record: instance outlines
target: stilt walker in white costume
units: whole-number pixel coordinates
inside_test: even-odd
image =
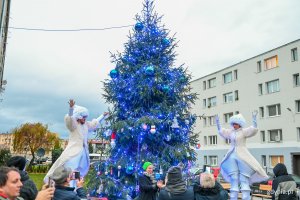
[[[258,132],[256,119],[257,111],[254,111],[252,114],[253,125],[247,128],[245,128],[246,121],[242,115],[238,114],[231,117],[229,121],[232,128],[228,129],[221,128],[218,115],[216,115],[216,122],[219,134],[224,138],[230,140],[231,146],[221,163],[221,172],[225,180],[231,183],[230,194],[230,200],[236,200],[238,197],[238,193],[241,189],[243,200],[250,200],[250,184],[257,182],[260,182],[267,179],[268,177],[266,173],[256,159],[251,155],[246,146],[246,138],[254,136]]]
[[[82,178],[88,173],[90,163],[88,145],[87,141],[88,139],[88,132],[96,129],[100,123],[108,113],[106,112],[98,118],[91,121],[86,121],[89,114],[87,108],[75,105],[75,101],[71,98],[68,103],[70,107],[69,110],[69,114],[66,115],[65,118],[66,127],[69,129],[70,133],[67,147],[65,149],[60,156],[55,162],[50,169],[44,179],[46,183],[48,179],[53,174],[54,170],[60,166],[64,166],[69,167],[74,171],[79,171]]]

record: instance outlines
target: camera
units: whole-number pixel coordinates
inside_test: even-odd
[[[80,179],[80,172],[78,171],[74,171],[72,175],[72,179],[75,180],[76,179]]]

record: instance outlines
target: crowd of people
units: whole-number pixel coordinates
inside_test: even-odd
[[[228,192],[216,181],[214,177],[211,173],[207,172],[202,173],[199,177],[195,179],[194,183],[188,186],[182,175],[182,166],[181,165],[170,167],[168,171],[164,181],[160,180],[155,180],[153,172],[153,166],[151,162],[145,162],[143,166],[144,172],[139,178],[139,186],[140,192],[138,200],[205,200],[203,199],[211,200],[215,199],[222,200],[228,200]]]
[[[44,179],[45,184],[40,192],[37,190],[36,186],[25,171],[26,159],[20,156],[13,157],[7,162],[7,166],[0,166],[0,200],[73,200],[88,199],[83,187],[84,181],[83,177],[87,174],[89,167],[89,157],[87,141],[89,130],[94,130],[108,114],[107,112],[92,121],[86,121],[89,114],[87,109],[83,107],[75,105],[75,100],[69,99],[69,112],[65,117],[65,123],[70,132],[69,143],[59,158],[53,164]],[[231,141],[231,146],[220,165],[222,174],[225,180],[231,183],[230,194],[230,200],[236,200],[240,191],[244,200],[250,200],[250,183],[259,182],[268,178],[265,172],[257,161],[250,153],[246,147],[246,138],[251,137],[258,132],[256,118],[257,112],[253,112],[252,117],[253,125],[245,129],[245,120],[241,114],[235,115],[230,118],[231,129],[222,129],[217,115],[216,122],[220,136]],[[181,165],[171,167],[167,172],[165,180],[156,180],[153,173],[154,165],[150,162],[145,162],[142,167],[145,171],[138,179],[140,192],[137,200],[214,200],[212,199],[224,200],[229,198],[229,194],[214,177],[210,172],[203,172],[189,187],[182,175],[183,166]],[[272,191],[272,199],[287,199],[292,200],[296,199],[296,182],[287,174],[287,170],[284,164],[279,163],[274,169],[275,178],[273,182]],[[78,172],[78,176],[74,176],[74,171]]]
[[[74,177],[74,173],[69,167],[61,166],[55,169],[47,184],[43,185],[42,189],[39,192],[34,182],[30,179],[25,169],[26,158],[19,156],[15,156],[7,161],[7,166],[0,166],[0,200],[75,200],[86,199],[87,197],[85,190],[83,188],[84,181],[82,177],[77,179]],[[74,187],[70,187],[70,183],[73,179],[76,183],[76,190]]]

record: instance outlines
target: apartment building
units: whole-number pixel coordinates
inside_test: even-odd
[[[201,166],[205,164],[219,166],[229,147],[231,141],[226,141],[218,135],[214,117],[218,113],[222,127],[229,128],[229,119],[232,115],[240,113],[244,116],[247,122],[247,126],[251,126],[251,115],[252,111],[257,110],[258,114],[257,120],[259,131],[254,137],[248,138],[247,142],[247,146],[252,154],[261,164],[265,168],[266,172],[272,172],[272,168],[279,162],[285,163],[289,172],[300,175],[300,66],[299,55],[300,43],[299,39],[251,58],[195,80],[191,84],[193,88],[193,92],[197,92],[200,95],[192,111],[199,116],[203,116],[196,123],[195,131],[200,132],[200,147],[197,151],[198,155],[197,163]]]
[[[4,67],[5,59],[6,46],[8,29],[9,16],[10,6],[10,0],[0,0],[0,42],[0,95],[3,90],[4,90],[3,85],[7,84],[5,83],[7,82],[3,80]]]
[[[13,134],[5,133],[1,134],[0,135],[0,148],[7,149],[9,149],[11,153],[12,151],[13,153]]]

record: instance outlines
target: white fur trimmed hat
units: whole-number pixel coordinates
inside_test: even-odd
[[[82,119],[84,117],[88,117],[89,115],[88,109],[84,107],[76,105],[74,106],[73,117],[76,119]]]
[[[232,115],[234,116],[230,117],[229,122],[232,127],[234,123],[237,124],[238,124],[242,127],[245,127],[246,123],[246,122],[244,118],[241,114],[236,114],[238,115]]]

